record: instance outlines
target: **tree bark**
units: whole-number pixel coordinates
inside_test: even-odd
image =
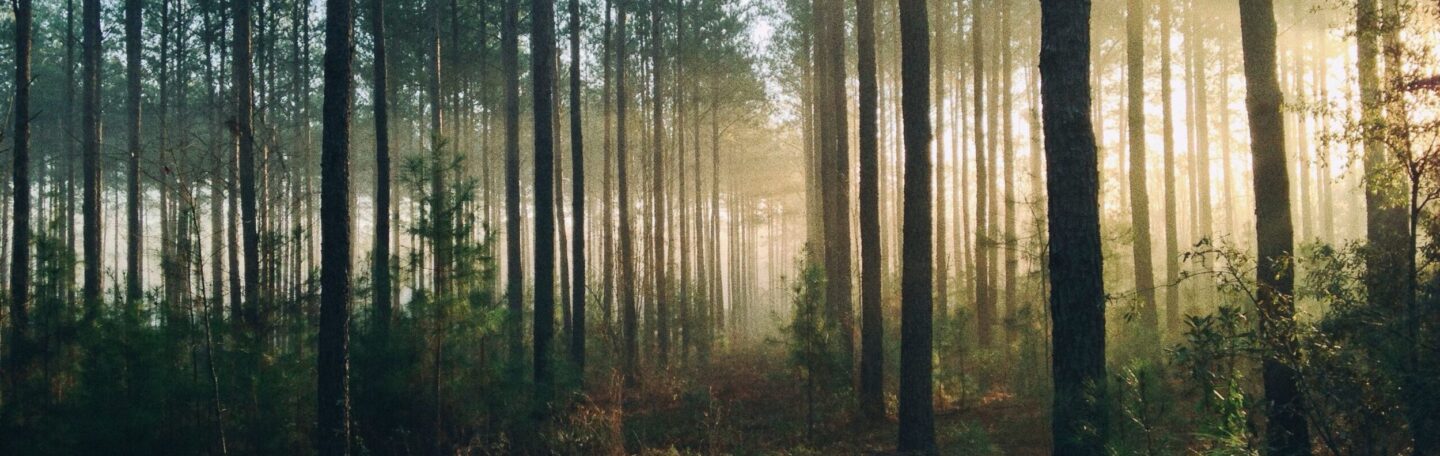
[[[874,22],[875,10],[873,0],[856,0],[856,29],[858,45],[859,111],[859,219],[861,263],[861,347],[859,397],[861,411],[868,419],[877,420],[884,418],[883,319],[881,304],[881,290],[882,280],[880,243],[877,124],[878,102],[875,52],[876,48]]]
[[[83,51],[82,62],[82,92],[83,187],[83,280],[84,318],[87,323],[93,322],[99,315],[101,303],[101,209],[100,188],[101,102],[101,56],[102,52],[101,7],[99,0],[82,0]]]
[[[523,331],[524,305],[523,299],[522,242],[521,224],[519,120],[520,115],[518,53],[518,18],[519,0],[504,0],[501,40],[501,58],[504,75],[505,121],[506,254],[507,306],[506,328],[511,368],[518,372],[524,356]]]
[[[929,148],[931,140],[929,79],[929,28],[925,0],[902,0],[899,7],[901,26],[903,131],[905,151],[903,226],[905,230],[902,240],[901,335],[898,450],[903,453],[929,454],[936,451],[933,398],[932,299],[933,264],[932,247],[932,182]]]
[[[842,0],[815,0],[816,21],[818,25],[816,37],[818,107],[819,113],[818,147],[824,237],[823,254],[826,277],[827,316],[840,332],[843,364],[848,369],[854,358],[851,261],[849,160],[846,105],[844,28],[845,10]]]
[[[372,252],[372,279],[374,286],[373,304],[375,325],[382,338],[388,335],[393,312],[392,303],[392,286],[390,274],[390,248],[391,174],[389,129],[388,118],[388,60],[386,49],[384,0],[370,0],[373,49],[373,68],[372,99],[375,134],[375,148],[376,178],[375,185],[374,246]]]
[[[127,313],[132,314],[137,310],[138,302],[141,297],[143,272],[141,268],[143,229],[140,213],[141,199],[139,180],[139,164],[141,152],[141,112],[142,0],[126,0],[124,6],[125,34],[127,109],[127,133],[128,137],[127,158],[127,261],[125,302]]]
[[[1042,0],[1040,65],[1046,160],[1049,230],[1050,299],[1052,326],[1054,395],[1052,413],[1053,455],[1103,454],[1107,439],[1105,403],[1105,300],[1099,216],[1098,181],[1099,176],[1094,133],[1090,118],[1090,1]]]
[[[572,215],[573,219],[572,270],[572,328],[570,344],[571,361],[581,374],[582,382],[585,364],[586,306],[586,229],[585,192],[582,117],[582,87],[580,75],[580,21],[579,0],[570,0],[568,9],[570,42],[570,141],[572,161]]]
[[[348,0],[328,0],[326,4],[326,49],[324,57],[324,100],[323,104],[321,234],[321,299],[317,359],[317,452],[321,455],[346,455],[350,452],[348,348],[350,319],[352,236],[349,159],[351,103],[352,95],[353,27],[352,2]],[[380,297],[378,301],[388,301],[388,297]],[[376,72],[384,73],[383,64]]]
[[[4,385],[7,409],[21,410],[30,395],[22,386],[26,383],[30,353],[28,306],[30,302],[31,271],[30,267],[31,209],[30,162],[30,102],[33,7],[31,0],[16,0],[15,5],[15,58],[14,125],[12,177],[13,181],[13,210],[9,284],[9,336],[7,342]]]
[[[616,120],[616,157],[618,192],[619,244],[619,297],[622,308],[623,330],[622,370],[626,387],[633,388],[638,385],[638,316],[635,292],[635,274],[633,236],[631,227],[628,173],[627,114],[629,99],[625,84],[628,37],[626,33],[626,5],[629,0],[619,0],[615,5],[616,20],[615,37],[617,47],[615,72]]]

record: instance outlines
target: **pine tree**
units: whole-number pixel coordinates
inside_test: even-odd
[[[345,455],[350,453],[349,351],[352,239],[351,207],[353,203],[350,187],[349,159],[351,103],[352,95],[353,27],[352,2],[348,0],[329,0],[326,4],[326,20],[322,149],[321,242],[321,288],[320,323],[317,356],[317,453],[321,455]]]
[[[905,152],[901,295],[901,335],[898,450],[903,453],[929,454],[936,452],[933,397],[932,295],[933,291],[932,184],[929,148],[931,142],[930,111],[929,25],[925,0],[902,0],[900,6],[902,94]]]

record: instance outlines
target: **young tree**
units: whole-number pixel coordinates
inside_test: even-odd
[[[901,295],[901,335],[898,450],[903,453],[933,454],[936,450],[933,401],[932,296],[933,267],[932,244],[932,188],[929,146],[931,141],[930,114],[929,27],[925,0],[901,0],[900,11],[903,130],[905,152]]]
[[[1094,133],[1091,122],[1090,69],[1090,5],[1089,1],[1042,0],[1040,67],[1045,143],[1048,205],[1050,301],[1052,324],[1054,394],[1052,412],[1053,455],[1100,454],[1106,452],[1105,376],[1105,322],[1098,190],[1099,171]]]
[[[317,452],[321,455],[345,455],[350,453],[348,346],[350,320],[352,237],[349,153],[352,88],[353,32],[352,2],[348,0],[327,0],[326,5],[326,28],[323,76],[324,88],[321,178],[321,295],[317,361]]]
[[[878,169],[879,158],[877,141],[878,123],[878,101],[876,67],[876,49],[874,23],[875,10],[873,0],[856,0],[856,29],[858,44],[859,112],[859,205],[861,268],[861,345],[859,391],[860,409],[871,420],[884,418],[883,377],[883,318],[881,306],[881,270]]]
[[[1259,325],[1261,338],[1271,345],[1264,350],[1262,370],[1268,421],[1266,439],[1271,455],[1310,455],[1310,444],[1303,399],[1294,367],[1287,364],[1286,350],[1293,350],[1294,306],[1293,234],[1292,230],[1282,108],[1283,98],[1276,75],[1276,26],[1272,0],[1240,0],[1241,35],[1253,164],[1257,243],[1257,269]]]
[[[535,228],[534,263],[535,273],[533,347],[534,353],[533,362],[535,390],[535,405],[540,411],[549,406],[553,386],[553,372],[550,364],[555,310],[555,235],[556,231],[554,189],[555,159],[552,115],[554,90],[554,0],[532,0],[530,13],[531,25],[530,42],[531,46],[534,142]]]
[[[127,311],[133,315],[141,297],[143,272],[141,268],[143,229],[140,211],[141,201],[139,169],[141,150],[141,78],[142,40],[142,0],[124,0],[126,80],[126,105],[128,145],[127,152],[127,261],[125,302]]]

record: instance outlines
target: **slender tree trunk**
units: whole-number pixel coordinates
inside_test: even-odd
[[[1144,89],[1144,37],[1147,7],[1144,0],[1127,0],[1126,52],[1127,66],[1127,98],[1128,118],[1127,123],[1129,158],[1129,184],[1135,281],[1136,292],[1141,300],[1140,322],[1146,337],[1158,334],[1158,314],[1156,308],[1152,262],[1146,150],[1145,140]]]
[[[856,13],[858,48],[859,108],[859,201],[861,269],[861,349],[859,395],[861,412],[872,421],[884,418],[883,377],[883,318],[881,306],[881,267],[879,205],[877,124],[878,102],[876,70],[874,17],[875,9],[873,0],[856,0]]]
[[[1171,46],[1173,5],[1168,1],[1160,1],[1159,13],[1161,68],[1161,92],[1163,143],[1164,205],[1165,225],[1164,230],[1166,250],[1166,330],[1172,332],[1177,331],[1179,322],[1179,299],[1180,289],[1178,285],[1179,263],[1177,200],[1174,132],[1172,109],[1172,57]],[[1193,40],[1194,36],[1186,36],[1186,42]]]
[[[373,49],[373,65],[372,98],[375,135],[375,150],[376,176],[374,196],[375,210],[374,246],[372,252],[372,280],[374,284],[373,308],[376,327],[382,338],[387,338],[393,311],[390,269],[390,230],[389,215],[391,211],[391,195],[390,182],[391,178],[390,147],[388,113],[388,60],[386,52],[385,7],[383,0],[370,0]]]
[[[142,289],[142,271],[141,266],[143,230],[140,215],[141,196],[139,182],[139,164],[141,152],[141,80],[142,0],[126,0],[124,6],[125,28],[127,107],[127,132],[128,138],[127,157],[128,169],[127,194],[127,238],[126,309],[129,314],[136,312]]]
[[[552,114],[554,90],[554,0],[536,0],[531,3],[531,46],[534,142],[534,178],[536,207],[535,228],[535,279],[533,344],[534,358],[535,405],[538,412],[548,408],[553,392],[553,374],[551,364],[555,298],[555,241],[554,170],[555,164]]]
[[[615,5],[616,17],[615,39],[617,47],[615,71],[616,97],[616,156],[617,166],[619,235],[619,297],[622,308],[623,330],[622,371],[627,389],[638,386],[638,316],[635,292],[635,273],[633,236],[631,228],[628,174],[627,113],[629,98],[625,84],[627,52],[626,9],[627,0],[621,0]]]
[[[1105,295],[1103,282],[1098,189],[1099,175],[1094,133],[1090,118],[1090,3],[1082,1],[1042,0],[1040,68],[1046,156],[1049,229],[1050,300],[1052,327],[1054,392],[1051,425],[1054,455],[1104,453],[1107,437],[1105,402]]]
[[[568,9],[570,44],[570,136],[573,172],[572,179],[573,252],[571,276],[573,280],[571,302],[573,308],[570,347],[571,361],[580,372],[582,382],[585,365],[586,305],[586,229],[585,192],[582,117],[582,101],[580,71],[580,21],[579,0],[570,0]]]
[[[520,115],[518,53],[518,18],[519,0],[504,0],[502,28],[502,65],[505,79],[504,86],[505,110],[505,166],[506,224],[507,335],[511,368],[518,374],[524,356],[523,331],[524,305],[523,301],[522,240],[521,228],[519,119]]]
[[[852,312],[852,296],[849,163],[845,74],[844,29],[845,9],[842,0],[816,0],[815,6],[817,29],[817,107],[820,113],[819,146],[818,152],[824,232],[824,263],[826,275],[826,303],[828,317],[840,332],[843,364],[848,369],[854,358],[854,326]]]
[[[1268,0],[1241,0],[1240,5],[1241,26],[1248,118],[1250,124],[1256,210],[1258,307],[1262,340],[1276,345],[1265,350],[1262,365],[1265,398],[1268,403],[1266,441],[1272,455],[1310,455],[1310,445],[1303,399],[1293,366],[1286,364],[1291,357],[1283,353],[1294,349],[1293,239],[1284,140],[1284,126],[1281,108],[1283,101],[1276,74],[1276,28],[1272,1]]]
[[[82,63],[83,83],[82,93],[83,165],[84,185],[83,206],[83,255],[84,269],[83,276],[84,318],[87,323],[92,322],[99,316],[101,301],[101,185],[100,162],[101,128],[101,56],[102,52],[101,7],[99,0],[82,0],[83,51]]]
[[[13,103],[14,135],[12,146],[13,210],[9,284],[9,335],[6,346],[4,388],[7,413],[5,425],[10,426],[16,422],[23,422],[22,408],[28,400],[35,399],[23,385],[27,384],[28,368],[31,355],[28,307],[30,303],[31,216],[30,153],[30,102],[33,7],[31,0],[18,0],[14,3],[15,23],[15,87]]]
[[[603,114],[603,194],[603,224],[602,292],[603,327],[607,337],[613,337],[611,330],[614,321],[616,263],[615,258],[614,233],[615,212],[612,190],[613,186],[612,173],[615,167],[612,145],[612,98],[614,98],[612,83],[612,56],[615,39],[612,30],[612,13],[615,9],[612,0],[605,0],[605,16],[603,28],[603,50],[601,58],[603,70],[602,108]]]
[[[348,0],[331,0],[326,2],[326,49],[324,59],[324,87],[322,157],[321,243],[322,247],[320,324],[317,355],[317,452],[321,455],[346,455],[350,452],[348,348],[350,319],[352,240],[351,205],[349,162],[350,124],[352,91],[353,27],[352,2]],[[376,72],[383,74],[383,63]],[[383,25],[377,25],[378,30],[383,34]]]
[[[670,334],[670,316],[667,275],[666,227],[664,163],[663,124],[662,74],[661,65],[662,36],[659,1],[650,1],[650,60],[652,121],[651,125],[652,179],[652,246],[654,282],[655,286],[654,301],[656,324],[656,334],[659,366],[664,367],[668,364]]]
[[[932,185],[929,149],[931,140],[929,79],[929,28],[925,0],[902,0],[900,6],[902,61],[903,106],[905,151],[904,201],[904,235],[902,240],[901,335],[898,450],[903,453],[934,453],[936,449],[933,400],[932,299],[933,264],[932,247]]]
[[[232,8],[234,33],[233,89],[236,97],[235,127],[238,140],[238,156],[240,204],[244,271],[243,296],[246,322],[254,331],[260,328],[259,282],[260,278],[259,241],[257,218],[257,203],[255,142],[253,126],[253,103],[251,39],[251,0],[233,0]]]
[[[975,293],[977,336],[980,347],[987,348],[992,345],[992,337],[994,305],[990,295],[990,274],[989,261],[991,240],[988,235],[990,231],[988,219],[989,179],[986,154],[987,138],[984,122],[986,110],[985,89],[985,49],[983,0],[975,0],[972,9],[972,32],[973,52],[972,56],[974,113],[976,186],[975,199],[975,246],[971,249],[975,255]]]
[[[1009,9],[1001,10],[1002,18],[1000,41],[1002,55],[1000,69],[1002,73],[1001,81],[1002,103],[1000,112],[1003,116],[1002,132],[1003,137],[1002,156],[1004,170],[1004,243],[1005,303],[1002,323],[1004,330],[1004,350],[1007,354],[1016,339],[1015,313],[1017,309],[1018,259],[1019,252],[1016,231],[1015,153],[1013,128],[1014,108],[1012,85],[1013,76],[1011,26],[1013,11]]]

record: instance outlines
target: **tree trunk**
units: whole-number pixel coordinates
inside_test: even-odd
[[[372,98],[375,135],[375,147],[376,179],[374,195],[375,207],[374,224],[374,246],[372,252],[372,281],[374,285],[374,323],[382,339],[388,336],[392,313],[392,286],[390,274],[390,248],[391,174],[389,129],[388,118],[388,61],[386,50],[384,0],[370,0],[373,49],[373,69]]]
[[[1177,201],[1174,131],[1172,108],[1172,54],[1171,50],[1172,22],[1172,4],[1168,1],[1160,1],[1159,13],[1161,68],[1161,95],[1162,113],[1164,194],[1166,279],[1166,330],[1172,332],[1179,330],[1179,302],[1180,289],[1177,283],[1179,272],[1179,250]],[[1195,36],[1186,36],[1186,42],[1193,40]]]
[[[1145,0],[1127,0],[1126,52],[1127,66],[1127,102],[1128,116],[1127,123],[1129,158],[1129,187],[1134,259],[1135,289],[1141,301],[1140,322],[1144,338],[1158,334],[1158,315],[1156,307],[1152,261],[1146,151],[1145,139],[1144,90],[1144,31],[1146,23],[1145,12]]]
[[[101,128],[101,56],[102,52],[101,7],[99,0],[82,0],[83,53],[82,62],[82,120],[84,193],[83,198],[83,276],[84,318],[87,323],[93,322],[99,315],[101,303],[101,184],[100,164]]]
[[[818,159],[819,163],[824,235],[823,254],[826,277],[826,303],[828,317],[840,331],[843,365],[848,369],[854,358],[851,261],[849,160],[846,105],[844,28],[845,10],[842,0],[815,0],[816,21],[818,25],[816,37],[818,108],[820,115],[820,127],[818,131]]]
[[[1094,132],[1090,119],[1090,3],[1059,0],[1042,0],[1040,67],[1046,157],[1049,227],[1050,298],[1052,325],[1054,392],[1051,425],[1054,454],[1102,454],[1107,442],[1105,403],[1105,298],[1102,269],[1098,189],[1098,166]]]
[[[1281,351],[1294,349],[1293,237],[1284,141],[1284,127],[1281,107],[1283,102],[1276,74],[1276,28],[1272,1],[1268,0],[1242,0],[1240,4],[1241,32],[1247,98],[1246,102],[1251,135],[1256,213],[1258,302],[1260,335],[1263,341],[1275,345],[1264,350],[1262,368],[1268,423],[1266,435],[1267,445],[1273,455],[1307,455],[1311,453],[1303,399],[1293,366],[1285,364],[1291,357]]]
[[[659,366],[664,368],[668,363],[670,335],[669,290],[667,279],[666,223],[664,176],[663,112],[661,59],[662,37],[659,1],[650,1],[650,73],[652,79],[650,104],[652,108],[651,132],[652,172],[652,202],[651,209],[653,218],[651,234],[655,291],[653,295],[656,321],[656,334]]]
[[[554,0],[538,0],[531,3],[531,46],[534,142],[534,177],[536,209],[535,224],[535,273],[533,347],[534,359],[535,405],[539,411],[548,408],[552,393],[551,345],[554,331],[555,281],[555,235],[556,230],[554,188],[555,162],[552,114],[554,90]]]
[[[974,0],[972,7],[972,33],[973,51],[972,56],[974,113],[976,190],[975,195],[975,231],[974,248],[975,292],[977,336],[980,347],[987,348],[992,345],[992,337],[994,305],[990,295],[989,245],[992,241],[988,236],[990,231],[988,219],[989,181],[986,153],[987,147],[987,137],[984,123],[986,110],[985,89],[985,47],[983,7],[983,0]]]
[[[128,315],[137,311],[138,302],[141,297],[143,272],[141,268],[143,230],[140,214],[141,196],[139,182],[139,165],[141,150],[141,80],[142,0],[126,0],[124,5],[127,103],[126,113],[128,142],[127,153],[127,260],[125,305]]]
[[[861,269],[861,347],[859,397],[861,410],[868,419],[877,420],[884,418],[883,319],[881,304],[881,288],[882,280],[880,242],[877,127],[878,103],[876,70],[874,17],[875,11],[873,0],[856,0],[857,19],[859,98],[859,201]]]
[[[580,76],[580,23],[579,0],[570,0],[568,9],[570,44],[570,141],[572,161],[572,215],[573,219],[572,290],[571,303],[573,307],[572,314],[570,349],[571,360],[583,379],[585,363],[586,306],[586,242],[584,168],[582,117],[582,86]]]
[[[30,183],[30,98],[33,6],[31,0],[16,0],[15,5],[15,73],[13,149],[13,211],[9,285],[9,336],[7,342],[4,384],[6,408],[19,410],[30,397],[29,389],[21,387],[27,383],[30,353],[28,305],[30,301],[31,188]]]
[[[322,147],[321,254],[321,300],[317,358],[317,452],[321,455],[346,455],[350,452],[348,348],[350,319],[352,238],[349,154],[352,87],[353,33],[352,3],[347,0],[326,1],[326,49],[324,59],[324,90]],[[383,37],[383,25],[377,25],[378,36]],[[377,72],[383,74],[382,64]]]
[[[932,297],[933,265],[932,246],[932,182],[929,149],[931,140],[929,79],[929,28],[925,0],[902,0],[899,7],[901,24],[903,129],[905,152],[903,225],[905,230],[902,241],[901,335],[898,450],[903,453],[934,453],[936,449],[933,400]]]
[[[524,357],[523,331],[524,305],[523,298],[522,244],[521,221],[519,119],[520,115],[518,53],[518,18],[519,0],[504,0],[501,43],[502,65],[504,74],[505,124],[506,261],[507,301],[506,331],[508,340],[511,369],[518,374]]]
[[[235,127],[238,140],[238,165],[243,258],[244,263],[243,280],[243,297],[246,322],[253,331],[260,328],[260,309],[258,290],[260,277],[259,242],[257,219],[257,202],[255,144],[253,125],[253,101],[251,39],[251,0],[234,0],[232,16],[234,31],[233,72],[233,88],[236,98],[236,114]]]
[[[616,158],[618,191],[619,245],[619,297],[622,308],[623,330],[622,370],[626,387],[633,388],[638,385],[638,316],[635,292],[635,271],[633,238],[629,213],[630,205],[628,175],[627,112],[629,100],[625,85],[627,50],[625,0],[615,5],[616,19],[615,37],[617,48],[615,73],[616,97]]]

